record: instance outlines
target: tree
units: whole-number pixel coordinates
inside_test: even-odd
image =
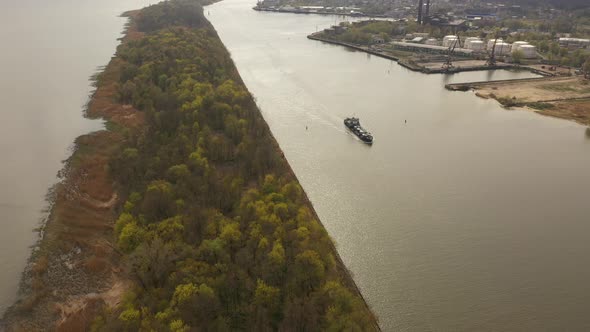
[[[145,232],[143,230],[136,222],[132,221],[121,227],[121,229],[118,240],[118,247],[124,252],[129,253],[136,249],[141,243],[144,239]],[[127,221],[124,218],[123,221]]]
[[[517,50],[513,52],[512,51],[512,56],[513,62],[519,64],[521,63],[523,58],[524,58],[524,54],[521,50]]]
[[[170,217],[174,214],[174,202],[172,186],[169,182],[159,180],[151,183],[148,187],[145,194],[142,206],[142,211],[149,222],[152,222]]]
[[[296,256],[295,260],[294,271],[297,282],[301,291],[305,294],[307,294],[315,289],[319,287],[325,275],[325,267],[318,253],[312,250],[307,250]]]
[[[221,232],[220,237],[226,244],[231,250],[232,254],[239,245],[242,238],[242,234],[239,227],[239,223],[229,223],[222,228]]]
[[[131,275],[137,280],[144,290],[161,287],[168,279],[170,274],[175,268],[175,263],[179,256],[172,250],[171,245],[167,245],[161,240],[158,238],[140,245],[129,257],[128,264]]]
[[[278,314],[280,314],[280,289],[268,285],[262,280],[258,279],[253,301],[254,303],[255,319],[256,331],[265,330],[267,327],[272,326],[276,329]]]
[[[220,304],[214,289],[206,284],[196,285],[190,283],[177,286],[174,292],[172,302],[173,306],[179,311],[180,316],[183,321],[194,327],[200,327],[200,330],[209,330],[208,327],[214,325],[220,313]]]

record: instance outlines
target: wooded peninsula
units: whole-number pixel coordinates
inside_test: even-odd
[[[62,181],[55,191],[52,213],[43,231],[44,235],[24,276],[20,300],[5,314],[4,323],[8,330],[115,331],[368,331],[379,329],[376,318],[365,302],[280,149],[215,30],[203,15],[202,3],[191,0],[170,0],[129,14],[130,20],[126,35],[110,63],[97,78],[97,89],[89,104],[87,116],[107,120],[107,130],[79,137],[74,155],[67,162]]]

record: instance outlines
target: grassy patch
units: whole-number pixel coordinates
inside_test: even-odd
[[[383,50],[392,55],[399,58],[408,58],[413,56],[416,54],[413,52],[411,52],[394,49],[393,47],[383,47]]]
[[[555,105],[551,104],[552,103],[538,102],[533,102],[526,105],[537,110],[546,110],[555,108]]]
[[[563,92],[574,92],[578,91],[571,86],[572,85],[566,84],[544,84],[546,85],[541,85],[540,88],[546,90],[550,91]]]
[[[585,94],[586,93],[590,93],[590,86],[587,84],[579,84],[571,82],[569,83],[553,84],[549,84],[541,85],[540,88],[548,91],[561,92],[570,92],[581,93]]]

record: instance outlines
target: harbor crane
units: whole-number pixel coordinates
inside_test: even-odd
[[[449,45],[448,50],[447,56],[445,61],[443,64],[442,69],[445,71],[450,71],[454,66],[452,62],[452,55],[454,51],[457,46],[461,47],[461,40],[459,35],[457,33],[457,39],[453,41],[451,45]]]
[[[488,59],[486,63],[487,66],[491,67],[496,66],[496,61],[495,52],[496,46],[498,39],[496,35],[493,43],[489,58]]]

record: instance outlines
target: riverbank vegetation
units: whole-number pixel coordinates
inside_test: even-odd
[[[121,45],[116,55],[122,64],[117,85],[117,101],[142,112],[145,122],[141,129],[118,128],[127,139],[109,163],[120,193],[126,198],[114,228],[118,250],[123,254],[123,264],[134,285],[120,307],[107,310],[95,320],[94,330],[156,330],[160,331],[211,330],[371,330],[376,328],[376,322],[340,260],[330,238],[321,224],[277,145],[251,96],[243,84],[227,52],[214,31],[204,17],[200,5],[194,1],[179,0],[165,2],[142,10],[137,17],[137,25],[144,37]]]
[[[403,23],[387,21],[362,21],[353,23],[345,22],[316,34],[317,36],[341,42],[359,45],[370,45],[375,43],[375,38],[380,38],[382,41],[389,42],[395,34],[396,28],[402,25]]]

